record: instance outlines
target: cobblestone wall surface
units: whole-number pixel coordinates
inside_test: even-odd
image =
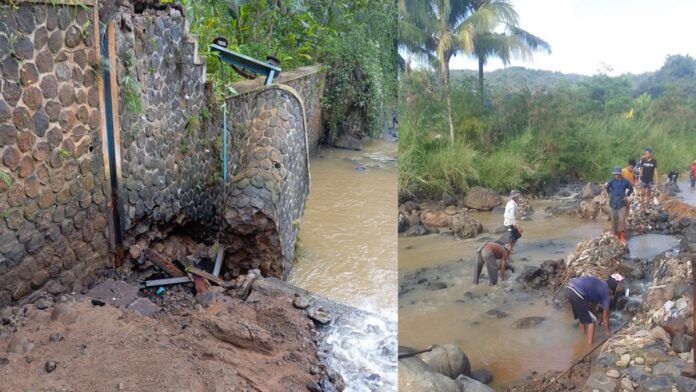
[[[93,280],[94,271],[110,262],[108,240],[107,199],[99,131],[100,126],[99,91],[97,84],[98,57],[93,31],[91,7],[19,3],[14,6],[0,4],[0,215],[0,307],[19,299],[36,289],[43,288],[56,295],[66,290],[76,290]]]
[[[273,86],[249,94],[242,99],[250,109],[250,123],[246,131],[247,143],[241,150],[239,165],[230,185],[231,190],[226,202],[224,220],[224,239],[227,245],[226,258],[228,269],[235,272],[259,267],[263,275],[285,278],[289,272],[294,255],[294,247],[299,228],[299,219],[303,216],[305,202],[309,191],[309,159],[305,111],[302,99],[297,91],[288,86]]]

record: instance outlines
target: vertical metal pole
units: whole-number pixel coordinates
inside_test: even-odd
[[[226,188],[227,174],[227,119],[226,100],[223,104],[223,175],[224,185]],[[220,58],[221,80],[224,87],[224,64],[221,57]]]

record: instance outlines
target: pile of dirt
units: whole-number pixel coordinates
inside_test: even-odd
[[[330,379],[340,391],[343,387],[340,375],[330,372],[321,362],[317,354],[316,327],[305,311],[297,307],[298,297],[281,290],[272,290],[267,282],[263,289],[254,289],[245,301],[217,287],[197,296],[195,307],[182,307],[176,315],[160,311],[152,317],[102,301],[79,294],[61,297],[57,302],[42,298],[33,304],[5,308],[0,315],[0,377],[3,381],[2,390],[101,391],[183,390],[190,391],[246,391],[335,390]]]

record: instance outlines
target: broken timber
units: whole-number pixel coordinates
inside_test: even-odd
[[[152,262],[158,267],[164,271],[168,274],[173,277],[187,277],[185,273],[179,269],[165,257],[156,252],[151,249],[145,249],[145,257]]]
[[[222,287],[228,288],[234,286],[234,282],[228,282],[205,271],[192,266],[187,268],[187,271],[194,275],[199,276],[215,283]]]
[[[145,281],[144,286],[146,288],[152,287],[169,285],[187,283],[191,282],[191,279],[187,276],[182,277],[170,278],[165,279],[161,279]]]

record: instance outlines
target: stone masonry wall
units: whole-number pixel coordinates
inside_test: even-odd
[[[229,197],[227,198],[224,219],[224,242],[226,246],[226,265],[233,275],[248,269],[259,268],[264,276],[285,278],[289,272],[294,255],[294,246],[309,189],[309,158],[305,111],[302,99],[297,91],[287,86],[280,85],[268,87],[243,96],[244,104],[249,105],[251,122],[245,132],[248,136],[246,146],[241,148],[239,166],[231,180]]]
[[[197,60],[195,43],[188,35],[185,19],[177,9],[171,8],[165,11],[147,10],[144,14],[121,13],[115,18],[117,35],[118,73],[120,100],[122,179],[119,194],[122,211],[122,225],[127,247],[139,235],[148,233],[151,228],[176,221],[205,221],[213,218],[221,181],[211,181],[211,177],[220,172],[218,156],[212,153],[214,135],[207,135],[202,123],[210,114],[204,106],[205,65]]]
[[[44,288],[56,295],[67,289],[75,290],[92,280],[95,270],[110,263],[109,255],[106,187],[99,133],[100,122],[99,91],[97,84],[98,62],[91,7],[19,3],[14,6],[0,4],[0,256],[0,307],[23,297],[35,289]]]

